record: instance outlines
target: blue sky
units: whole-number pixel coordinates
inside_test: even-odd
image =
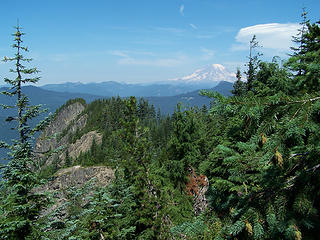
[[[0,57],[13,55],[11,34],[18,18],[26,34],[24,39],[25,43],[30,49],[28,56],[33,58],[32,66],[37,66],[40,71],[41,80],[40,84],[69,82],[100,82],[104,81],[139,82],[144,83],[158,81],[164,81],[189,74],[198,68],[214,63],[222,64],[232,71],[239,67],[243,70],[248,52],[248,44],[253,34],[257,34],[257,39],[263,47],[264,59],[269,60],[275,55],[285,58],[289,51],[291,35],[295,34],[301,20],[302,7],[306,7],[312,22],[320,20],[320,0],[249,0],[245,1],[233,0],[120,0],[27,0],[0,0]],[[10,64],[0,62],[0,85],[3,77],[9,77],[8,71]]]

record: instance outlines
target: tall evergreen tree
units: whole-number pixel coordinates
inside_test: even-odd
[[[201,153],[199,144],[200,136],[200,128],[198,119],[196,119],[196,114],[194,110],[187,110],[183,111],[181,108],[181,104],[179,103],[176,110],[173,115],[173,130],[171,138],[168,143],[168,154],[170,161],[170,165],[168,165],[168,170],[170,174],[170,178],[179,189],[184,190],[187,179],[188,171],[193,167],[197,168],[199,164],[201,157]]]
[[[288,61],[286,65],[293,73],[293,81],[295,86],[294,92],[301,94],[303,94],[307,91],[320,91],[320,37],[320,20],[316,23],[310,24],[306,17],[307,13],[303,10],[302,17],[301,27],[297,36],[294,37],[293,40],[298,46],[292,48],[294,52],[291,57]]]
[[[11,46],[16,50],[15,57],[4,57],[4,62],[13,62],[15,67],[9,70],[17,75],[15,79],[4,78],[4,81],[12,87],[0,93],[12,97],[16,96],[16,103],[14,106],[2,105],[4,109],[12,108],[17,110],[17,115],[8,117],[5,121],[17,123],[15,129],[19,137],[10,144],[4,142],[0,142],[1,147],[9,149],[9,163],[3,167],[1,187],[5,194],[1,200],[0,210],[1,214],[0,219],[0,239],[26,239],[31,233],[34,226],[34,222],[38,215],[41,205],[45,202],[41,201],[41,196],[31,191],[37,182],[37,174],[33,172],[32,143],[31,139],[33,135],[44,127],[46,120],[40,122],[36,127],[32,128],[28,125],[29,120],[37,116],[41,113],[40,109],[40,105],[35,106],[29,105],[29,98],[22,93],[22,84],[34,83],[38,82],[39,77],[29,77],[39,72],[36,68],[27,68],[23,63],[29,62],[33,59],[23,57],[22,52],[28,52],[28,48],[24,46],[22,38],[24,34],[21,29],[18,23],[14,35],[14,44]]]
[[[135,196],[137,209],[132,214],[138,217],[136,224],[136,228],[137,234],[140,234],[148,239],[152,239],[157,229],[152,220],[159,218],[158,210],[159,206],[157,192],[153,183],[150,166],[152,158],[152,151],[150,141],[149,130],[141,125],[138,116],[139,113],[136,99],[135,97],[131,97],[125,101],[125,116],[122,122],[122,128],[118,132],[123,142],[121,167],[124,169],[124,177],[127,183],[133,187],[133,192]]]
[[[216,100],[216,105],[209,111],[215,121],[223,116],[226,120],[222,127],[223,131],[214,138],[220,139],[206,162],[201,165],[210,181],[210,190],[208,197],[212,211],[213,221],[220,224],[215,230],[215,235],[222,238],[255,239],[317,239],[317,230],[320,222],[318,214],[319,210],[319,155],[319,112],[320,100],[319,91],[311,87],[311,81],[318,79],[319,39],[319,24],[308,24],[308,29],[305,33],[304,52],[288,59],[289,64],[299,64],[303,62],[306,75],[293,69],[291,79],[287,70],[280,67],[277,62],[267,63],[261,62],[252,82],[251,94],[247,94],[241,97],[235,97],[225,98],[216,94],[211,94]],[[304,84],[297,86],[297,80]],[[295,95],[289,89],[296,89]]]
[[[259,66],[260,61],[259,58],[262,54],[256,50],[260,47],[255,35],[251,38],[249,49],[249,54],[248,58],[249,60],[247,64],[248,69],[247,70],[245,73],[247,77],[247,91],[249,91],[253,90],[253,82],[255,79],[256,74]]]

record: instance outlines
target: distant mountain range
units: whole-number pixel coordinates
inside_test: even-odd
[[[209,105],[211,100],[207,97],[199,96],[199,89],[208,89],[222,93],[224,95],[229,95],[233,87],[233,74],[229,72],[221,65],[217,64],[210,65],[212,66],[197,70],[192,74],[184,77],[172,80],[168,83],[144,85],[142,84],[129,84],[114,82],[92,83],[85,84],[81,83],[73,83],[53,84],[45,85],[41,87],[29,86],[23,87],[23,93],[29,96],[32,105],[43,104],[43,107],[48,109],[48,112],[53,112],[68,100],[76,98],[83,98],[88,103],[96,99],[105,97],[118,96],[125,97],[129,96],[144,97],[149,101],[149,103],[154,105],[156,109],[160,109],[162,114],[169,114],[173,112],[178,102],[187,107]],[[8,115],[15,115],[14,109],[4,110],[0,107],[0,140],[9,141],[15,137],[15,132],[9,129],[13,126],[4,121]],[[0,94],[0,104],[14,105],[17,100]],[[5,152],[0,149],[0,164]],[[43,115],[34,121],[35,123],[45,116]],[[6,87],[0,87],[0,91],[6,90]]]
[[[183,105],[181,106],[190,107],[196,106],[201,107],[205,105],[209,106],[212,100],[207,97],[198,95],[200,90],[196,90],[196,91],[189,92],[187,93],[174,96],[160,97],[148,97],[146,98],[150,103],[154,105],[156,109],[160,109],[163,114],[169,114],[174,112],[176,106],[180,101]],[[233,88],[233,83],[222,81],[216,86],[207,90],[215,91],[220,93],[225,96],[229,96],[231,95],[231,91]]]
[[[69,82],[60,84],[49,84],[40,87],[47,90],[60,92],[81,93],[91,94],[98,95],[105,97],[118,96],[122,97],[133,96],[141,97],[156,96],[172,96],[192,91],[197,87],[195,85],[189,84],[174,85],[170,84],[152,84],[148,85],[138,84],[130,84],[107,81],[109,82],[93,83],[73,83]]]
[[[220,64],[213,64],[197,70],[190,75],[179,78],[172,79],[166,82],[147,84],[130,84],[111,81],[96,83],[82,83],[78,82],[76,83],[70,82],[59,84],[48,84],[40,87],[47,90],[60,92],[83,93],[103,96],[105,97],[116,96],[125,97],[129,96],[146,97],[152,97],[156,96],[160,97],[165,96],[174,96],[187,93],[199,89],[208,89],[216,86],[221,81],[231,82],[231,83],[235,81],[235,74],[228,71],[225,67]]]

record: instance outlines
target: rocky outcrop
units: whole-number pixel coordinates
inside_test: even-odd
[[[81,102],[76,102],[72,104],[61,109],[56,115],[51,123],[44,130],[40,135],[36,142],[35,147],[35,151],[40,153],[44,153],[56,148],[66,143],[67,138],[67,134],[60,139],[58,137],[71,123],[77,119],[76,123],[73,126],[70,130],[71,132],[75,132],[77,128],[82,128],[86,123],[87,118],[85,114],[78,119],[79,114],[86,108]]]
[[[73,144],[69,145],[66,150],[71,158],[74,159],[80,156],[81,153],[84,153],[89,151],[93,143],[93,141],[95,141],[97,145],[101,145],[102,141],[102,135],[96,131],[92,131],[85,134]],[[59,157],[63,165],[65,158],[66,154],[65,153],[61,153]]]
[[[114,178],[114,171],[108,167],[102,166],[89,167],[73,166],[73,167],[62,169],[57,172],[51,179],[48,183],[35,190],[36,192],[43,193],[53,196],[51,200],[53,204],[46,208],[41,214],[41,216],[50,216],[51,221],[54,225],[58,224],[63,225],[64,223],[64,219],[70,214],[67,207],[66,203],[71,201],[69,197],[75,197],[72,193],[72,189],[84,190],[89,183],[93,186],[97,186],[102,187],[107,186],[111,183]],[[82,205],[86,205],[88,200],[88,196],[92,195],[92,191],[93,187],[87,192],[83,190],[84,194],[80,199],[81,205],[77,207],[82,207]],[[53,228],[57,228],[57,226],[52,226]]]
[[[68,152],[69,157],[74,160],[82,153],[89,151],[94,140],[97,145],[102,144],[102,135],[96,131],[92,131],[85,134],[79,139],[77,139],[74,143],[70,144],[70,138],[85,127],[88,116],[85,114],[81,114],[86,107],[80,102],[75,102],[60,109],[54,119],[41,134],[37,140],[35,146],[35,151],[37,154],[37,160],[39,163],[39,168],[49,166],[54,160],[58,168],[64,166],[65,162],[66,154]],[[46,157],[46,153],[59,149],[58,152]]]
[[[43,190],[57,190],[61,191],[68,188],[73,187],[80,187],[87,183],[90,180],[94,180],[100,186],[105,186],[109,185],[114,178],[114,171],[107,167],[103,166],[85,167],[78,166],[74,166],[69,168],[61,169],[56,173],[48,183],[48,184],[44,186]]]
[[[77,166],[66,168],[60,168],[71,164],[75,164],[74,160],[79,157],[81,153],[89,152],[94,142],[97,146],[102,144],[102,134],[96,131],[87,132],[86,126],[88,118],[87,114],[84,114],[85,106],[82,102],[73,101],[75,102],[70,102],[63,106],[56,114],[53,120],[41,134],[36,142],[35,151],[37,154],[35,160],[39,162],[39,170],[49,170],[54,169],[53,172],[59,169],[53,176],[49,174],[47,183],[33,191],[40,193],[45,193],[49,198],[48,206],[41,211],[41,217],[45,217],[49,222],[47,232],[51,229],[57,229],[65,227],[65,220],[74,214],[75,209],[86,208],[89,204],[96,191],[97,187],[104,187],[109,185],[114,179],[114,171],[108,167],[102,166],[85,167]],[[45,153],[57,149],[59,150],[49,156]],[[68,156],[68,163],[66,156]]]

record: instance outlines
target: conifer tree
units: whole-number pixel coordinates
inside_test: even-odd
[[[259,58],[262,54],[256,50],[258,49],[256,48],[260,47],[258,42],[256,39],[256,35],[254,35],[251,40],[250,42],[249,51],[249,55],[248,57],[249,61],[247,64],[248,69],[247,70],[245,73],[247,77],[247,91],[251,91],[253,88],[253,82],[255,79],[256,74],[259,66],[260,61]]]
[[[36,172],[34,174],[32,147],[32,137],[34,133],[40,130],[44,127],[47,120],[40,121],[33,129],[28,124],[31,119],[38,116],[42,112],[39,105],[35,106],[29,105],[29,98],[23,94],[22,89],[23,84],[34,83],[38,82],[39,78],[30,76],[39,72],[36,68],[28,68],[23,64],[31,61],[32,59],[23,56],[21,52],[28,52],[28,48],[24,46],[22,38],[25,34],[21,31],[21,27],[17,24],[15,33],[13,34],[15,43],[11,46],[16,50],[15,57],[4,57],[4,62],[13,62],[15,67],[9,70],[17,75],[15,79],[4,78],[4,80],[11,88],[0,93],[10,97],[16,97],[16,103],[14,106],[2,105],[3,109],[14,109],[18,112],[16,116],[9,116],[5,121],[17,123],[14,129],[18,132],[18,139],[14,140],[12,144],[0,142],[0,146],[9,150],[9,163],[3,167],[1,186],[5,194],[1,200],[0,211],[2,213],[0,217],[0,239],[26,239],[31,233],[34,226],[34,222],[38,215],[41,206],[44,202],[41,196],[31,191],[37,182]]]
[[[199,121],[197,121],[195,117],[196,115],[193,109],[184,111],[181,108],[181,104],[179,103],[176,110],[173,115],[173,132],[171,138],[168,143],[168,154],[170,161],[170,165],[168,165],[168,170],[172,181],[180,190],[184,190],[187,179],[188,171],[193,167],[198,167],[201,157],[201,153],[199,143],[200,136],[200,132]]]
[[[298,35],[293,38],[293,42],[294,42],[299,46],[295,47],[292,47],[293,53],[288,61],[286,65],[294,74],[293,78],[294,86],[295,87],[294,92],[302,94],[306,93],[306,91],[320,91],[320,43],[320,20],[316,23],[310,24],[310,21],[306,19],[307,13],[303,9],[301,27],[299,30]]]
[[[241,73],[239,67],[237,70],[236,76],[237,80],[235,82],[233,86],[234,90],[233,88],[232,93],[233,94],[236,96],[242,96],[246,91],[246,85],[241,79]]]
[[[121,167],[124,169],[124,177],[127,183],[133,187],[133,192],[135,196],[137,209],[132,214],[139,217],[136,223],[137,234],[141,234],[147,238],[154,236],[156,229],[152,220],[159,217],[158,211],[159,205],[157,191],[153,182],[150,166],[152,158],[152,151],[149,139],[149,129],[148,129],[140,125],[138,116],[139,112],[138,111],[137,102],[135,97],[131,97],[125,101],[125,116],[122,122],[122,128],[118,132],[123,142],[122,157]]]
[[[210,191],[207,195],[211,206],[214,221],[222,223],[218,230],[218,236],[223,238],[254,239],[316,239],[316,233],[319,228],[319,201],[320,197],[319,186],[320,167],[319,158],[320,154],[319,149],[319,119],[320,99],[319,92],[312,88],[310,83],[318,78],[319,68],[318,62],[319,56],[319,29],[318,24],[308,24],[308,29],[305,33],[305,52],[289,59],[289,64],[303,62],[295,60],[300,58],[304,60],[306,75],[294,70],[291,79],[287,70],[280,67],[276,62],[268,63],[260,62],[259,69],[253,79],[251,94],[247,94],[241,97],[235,97],[225,98],[218,94],[208,94],[216,99],[216,105],[209,111],[218,128],[222,127],[222,132],[215,136],[218,140],[207,161],[201,165],[210,181]],[[306,83],[299,86],[299,92],[291,93],[290,89],[297,89],[297,76],[300,81]],[[227,120],[219,126],[218,118]]]

